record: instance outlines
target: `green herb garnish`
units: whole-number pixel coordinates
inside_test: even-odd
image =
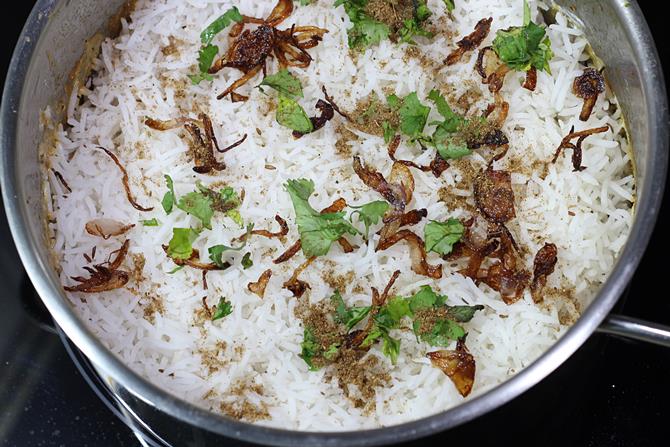
[[[200,37],[202,45],[199,51],[198,61],[199,73],[194,75],[189,76],[193,84],[198,84],[204,80],[210,81],[214,78],[208,72],[219,50],[218,46],[211,44],[215,36],[234,22],[241,22],[243,18],[237,7],[233,7],[219,17],[203,30]]]
[[[353,26],[347,30],[349,47],[353,49],[364,49],[370,46],[376,45],[390,37],[391,31],[389,26],[370,17],[364,10],[369,0],[337,0],[334,4],[335,8],[343,6]]]
[[[251,258],[251,252],[247,252],[243,257],[241,261],[241,264],[245,270],[251,268],[254,264],[252,259]]]
[[[172,212],[176,198],[174,190],[174,186],[172,178],[168,175],[165,175],[165,179],[168,187],[168,192],[164,196],[162,200],[162,205],[164,210],[168,215]]]
[[[281,94],[289,98],[295,99],[303,97],[303,90],[300,81],[286,69],[282,69],[277,74],[266,76],[261,83],[259,87],[266,86],[273,88]]]
[[[402,99],[395,95],[391,95],[387,97],[387,101],[390,107],[397,109],[400,119],[400,130],[404,134],[412,138],[416,138],[420,137],[426,125],[428,117],[430,113],[430,107],[423,105],[420,101],[416,92],[413,92]],[[385,128],[385,139],[387,133]]]
[[[301,352],[300,356],[305,362],[308,366],[310,371],[315,371],[320,368],[314,366],[312,359],[317,356],[321,353],[322,349],[317,339],[314,334],[310,328],[306,327],[304,330],[304,338],[301,344]]]
[[[312,122],[303,108],[293,99],[280,93],[276,115],[276,119],[279,124],[292,130],[304,134],[310,133],[315,129]]]
[[[225,297],[221,297],[217,306],[216,307],[214,312],[212,316],[212,322],[223,318],[231,314],[232,314],[233,310],[232,305]]]
[[[368,315],[371,309],[371,306],[361,307],[356,307],[348,308],[345,303],[339,291],[336,291],[332,297],[331,295],[331,300],[336,307],[336,321],[345,325],[348,332]]]
[[[141,220],[140,222],[143,226],[148,227],[156,227],[160,225],[160,223],[156,218],[152,218],[152,219],[145,220]]]
[[[369,233],[369,229],[372,225],[377,224],[391,206],[385,201],[374,201],[359,207],[351,206],[355,210],[350,217],[352,220],[354,215],[358,215],[359,221],[363,222],[365,226],[365,237],[367,240]]]
[[[464,225],[457,219],[450,218],[445,222],[432,221],[426,224],[424,231],[425,237],[425,247],[428,252],[435,252],[442,256],[448,255],[452,252],[454,244],[461,240],[464,232]]]
[[[501,60],[512,69],[519,71],[527,71],[533,68],[550,73],[549,61],[553,58],[550,39],[546,34],[546,29],[532,22],[530,8],[526,0],[523,1],[524,14],[523,25],[498,31],[493,42],[493,49]]]
[[[304,179],[288,180],[285,186],[291,198],[296,214],[296,221],[302,244],[302,249],[306,257],[321,256],[327,254],[332,244],[346,234],[357,235],[358,231],[346,220],[344,212],[321,214],[309,205],[309,198],[315,190],[313,181]]]
[[[191,258],[193,251],[192,245],[199,235],[199,233],[191,228],[173,228],[173,236],[169,243],[167,253],[170,258],[177,260],[187,260]]]

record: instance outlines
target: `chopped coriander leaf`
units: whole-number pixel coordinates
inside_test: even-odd
[[[164,196],[162,200],[162,205],[164,210],[168,215],[172,212],[176,198],[174,191],[174,186],[172,178],[168,175],[165,175],[165,179],[168,187],[168,192]]]
[[[518,71],[527,71],[533,68],[550,73],[549,62],[552,58],[551,42],[544,27],[538,25],[531,21],[530,9],[526,1],[524,0],[524,21],[523,26],[512,27],[505,30],[499,30],[493,42],[493,49],[500,59],[511,68]]]
[[[350,219],[357,213],[359,221],[363,222],[366,228],[365,237],[367,240],[369,233],[370,226],[377,224],[391,206],[385,201],[374,201],[359,207],[353,206],[350,207],[356,210],[351,214]]]
[[[336,309],[335,320],[340,323],[345,325],[349,331],[365,318],[371,311],[371,306],[361,307],[356,307],[348,308],[345,303],[339,291],[335,291],[335,293],[331,296],[331,300]]]
[[[156,227],[160,225],[160,223],[156,218],[152,218],[152,219],[145,220],[141,220],[142,225],[146,227]]]
[[[237,7],[232,7],[219,17],[203,30],[200,36],[203,45],[209,45],[217,34],[234,22],[241,22],[243,18]]]
[[[462,223],[457,219],[450,218],[446,222],[430,221],[425,227],[425,247],[428,252],[435,252],[442,256],[448,255],[452,252],[454,244],[460,241],[463,235],[465,229]]]
[[[246,247],[249,236],[254,226],[252,223],[247,226],[246,238],[245,236],[244,241],[239,247],[232,247],[221,244],[209,247],[208,250],[210,260],[220,268],[228,268],[230,264],[222,260],[222,256],[224,252],[231,251],[241,251]]]
[[[309,203],[309,198],[314,191],[314,183],[310,180],[300,179],[298,180],[289,180],[285,186],[291,198],[296,214],[296,221],[302,244],[303,253],[308,257],[326,255],[332,244],[346,234],[357,235],[358,231],[346,220],[344,212],[321,214],[313,209]]]
[[[389,38],[391,34],[391,28],[386,24],[378,21],[369,16],[365,10],[368,0],[337,0],[334,4],[335,8],[343,6],[351,22],[352,26],[347,30],[349,47],[353,49],[364,49],[370,46],[379,44],[381,41]]]
[[[391,359],[392,364],[396,365],[400,349],[400,340],[395,339],[390,336],[387,332],[383,332],[382,335],[383,344],[382,345],[382,353]]]
[[[177,205],[178,208],[199,219],[204,227],[208,229],[212,229],[211,220],[214,214],[211,198],[200,192],[191,192],[181,197]]]
[[[448,311],[448,317],[453,320],[457,322],[464,323],[469,322],[474,316],[476,312],[484,309],[484,305],[468,306],[460,305],[462,306],[449,306]]]
[[[394,297],[386,305],[381,307],[375,317],[375,323],[380,326],[388,330],[393,329],[398,327],[403,317],[412,315],[410,308],[410,302],[404,298]]]
[[[435,35],[423,28],[423,23],[433,14],[428,7],[425,0],[421,0],[414,3],[415,8],[413,17],[410,19],[406,19],[403,21],[403,25],[398,31],[397,35],[399,41],[411,44],[415,44],[413,38],[417,36],[431,38]]]
[[[215,309],[215,311],[212,316],[212,322],[223,318],[233,313],[232,304],[225,297],[221,297],[218,304]]]
[[[448,12],[453,12],[453,11],[455,8],[455,0],[443,0],[446,8]]]
[[[191,228],[173,228],[173,236],[169,243],[167,253],[170,258],[177,260],[189,260],[193,252],[193,248],[192,245],[199,235],[199,233]]]
[[[311,133],[314,129],[313,123],[309,118],[304,109],[294,100],[280,93],[279,98],[279,102],[276,114],[276,119],[279,124],[292,130],[304,134]]]
[[[199,55],[198,60],[201,77],[202,76],[207,80],[213,79],[213,77],[207,73],[212,64],[219,50],[219,48],[215,45],[208,45],[199,49]]]
[[[310,371],[315,371],[320,368],[314,366],[312,359],[317,356],[321,353],[322,349],[317,339],[311,329],[305,326],[304,333],[304,338],[301,344],[301,352],[300,356],[305,362],[308,366]]]
[[[277,74],[266,76],[261,83],[259,87],[264,86],[270,87],[287,97],[294,99],[303,97],[303,90],[300,81],[286,69],[282,69]]]
[[[251,268],[254,264],[252,259],[251,258],[251,252],[247,252],[243,257],[241,261],[241,264],[245,270]]]
[[[390,95],[387,99],[388,104],[392,107],[397,108],[400,118],[400,130],[406,135],[413,138],[418,138],[426,125],[428,116],[430,112],[430,107],[424,106],[420,101],[416,92],[413,92],[403,99],[398,98],[396,95]]]
[[[171,274],[170,275],[178,272],[185,268],[185,266],[183,265],[175,267],[173,270],[172,270],[166,273],[169,274]]]
[[[435,307],[442,306],[446,303],[447,297],[445,296],[436,294],[430,286],[422,286],[416,294],[409,298],[409,308],[412,313],[416,313],[422,310],[430,309]]]
[[[389,144],[394,137],[397,132],[397,128],[396,130],[388,121],[383,121],[382,126],[384,134],[384,140],[386,144]]]
[[[448,346],[452,341],[457,340],[465,336],[465,330],[457,323],[449,319],[439,319],[433,323],[429,330],[424,330],[421,319],[416,319],[413,324],[413,329],[416,335],[423,341],[433,346]]]
[[[334,343],[329,346],[329,348],[323,353],[323,357],[327,360],[334,360],[337,355],[339,351],[339,345]]]
[[[438,90],[433,90],[428,94],[428,99],[433,102],[436,106],[438,113],[444,117],[445,121],[440,123],[441,122],[431,123],[432,124],[437,124],[446,132],[451,133],[455,133],[462,124],[464,120],[464,118],[453,111],[444,97]]]
[[[437,144],[436,146],[437,150],[441,157],[446,160],[455,159],[459,159],[469,155],[473,152],[469,149],[465,143],[460,144],[456,141],[450,141],[446,144]]]

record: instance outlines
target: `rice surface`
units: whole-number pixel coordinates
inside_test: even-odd
[[[98,261],[120,247],[120,237],[104,241],[85,232],[85,222],[103,217],[137,225],[127,235],[131,242],[125,269],[135,272],[126,288],[96,295],[68,294],[73,307],[103,343],[129,367],[172,394],[213,411],[224,412],[238,398],[241,384],[248,404],[268,411],[259,424],[302,430],[349,430],[392,425],[437,413],[463,402],[450,379],[424,357],[430,346],[418,342],[410,331],[393,332],[402,342],[398,363],[393,366],[376,345],[371,351],[388,368],[391,385],[377,389],[375,411],[370,415],[354,407],[334,381],[324,380],[325,371],[310,372],[300,356],[303,324],[294,314],[296,299],[281,285],[304,260],[302,253],[280,266],[270,262],[298,238],[292,203],[283,185],[289,179],[306,178],[315,181],[314,209],[324,208],[340,196],[353,205],[380,199],[352,171],[352,155],[358,155],[381,173],[388,173],[391,165],[383,139],[359,132],[347,151],[335,150],[343,120],[336,118],[323,129],[297,140],[274,120],[275,95],[252,88],[260,78],[239,90],[252,96],[245,104],[215,98],[242,73],[229,68],[216,75],[214,81],[193,86],[187,76],[196,72],[201,29],[233,5],[249,16],[267,17],[275,1],[141,0],[118,38],[105,40],[95,65],[96,77],[69,100],[67,127],[58,129],[58,146],[48,160],[49,167],[63,175],[73,192],[68,192],[50,170],[47,193],[51,236],[63,284],[72,284],[71,276],[86,276],[84,256],[96,247]],[[505,305],[496,292],[456,273],[456,268],[445,262],[443,278],[435,281],[412,273],[406,244],[375,253],[377,235],[367,243],[356,237],[356,251],[346,255],[336,243],[300,277],[312,286],[305,296],[312,303],[331,297],[336,283],[347,304],[369,305],[371,286],[383,289],[394,270],[402,271],[393,293],[408,297],[424,284],[449,297],[449,304],[485,305],[467,326],[469,349],[478,363],[473,398],[521,371],[555,343],[604,282],[627,238],[632,222],[635,182],[620,110],[611,92],[601,95],[588,123],[579,122],[582,100],[572,93],[572,83],[588,59],[586,38],[561,12],[547,30],[552,43],[551,73],[539,72],[535,93],[521,88],[522,73],[509,73],[501,93],[511,108],[503,129],[510,140],[510,152],[495,168],[512,170],[517,216],[508,226],[526,252],[521,258],[531,270],[533,254],[549,240],[558,246],[558,264],[547,285],[551,290],[542,305],[534,304],[529,292],[517,304]],[[303,83],[305,100],[300,101],[310,114],[324,84],[342,109],[351,110],[370,93],[406,95],[415,91],[425,104],[429,91],[438,87],[460,113],[454,101],[474,88],[480,97],[472,110],[483,110],[493,99],[473,68],[477,53],[468,53],[459,64],[446,68],[441,62],[485,14],[494,18],[491,33],[483,45],[489,45],[497,30],[521,24],[521,0],[457,0],[453,18],[446,17],[443,0],[428,1],[437,36],[414,47],[386,42],[355,55],[348,50],[346,30],[350,23],[342,7],[334,9],[331,0],[320,0],[296,10],[280,29],[296,24],[319,26],[330,30],[318,47],[308,50],[315,61],[306,69],[290,69]],[[285,241],[255,237],[248,244],[254,264],[246,270],[239,265],[243,253],[226,255],[234,265],[228,270],[208,274],[208,290],[203,289],[200,271],[187,268],[169,275],[175,266],[160,246],[169,242],[174,227],[197,227],[197,220],[180,211],[165,215],[159,203],[166,191],[164,174],[173,177],[177,196],[193,191],[196,180],[229,185],[246,194],[239,212],[258,228],[276,229],[275,214],[287,218],[291,230]],[[246,142],[223,157],[228,168],[210,177],[194,174],[188,155],[188,141],[180,130],[157,132],[143,125],[146,117],[166,120],[185,115],[193,118],[205,111],[213,120],[222,147],[248,134]],[[455,163],[439,178],[414,170],[416,185],[412,209],[427,208],[430,220],[469,217],[468,209],[438,200],[442,187],[473,204],[462,163]],[[573,172],[569,151],[554,164],[547,163],[572,125],[578,130],[608,125],[612,130],[586,139],[582,172]],[[231,219],[216,215],[212,230],[204,230],[194,245],[206,260],[208,246],[231,243],[242,231]],[[156,207],[152,213],[140,213],[127,202],[117,167],[97,146],[113,149],[126,167],[139,204]],[[222,295],[233,303],[233,313],[216,323],[202,317],[202,299],[215,306]],[[397,157],[428,164],[434,153],[403,142]],[[274,271],[263,300],[247,290],[247,285],[269,267]],[[486,160],[475,152],[466,161],[477,170],[486,166]],[[159,227],[144,227],[138,221],[155,217],[161,222]],[[225,31],[215,41],[224,52],[229,41]],[[530,1],[534,19],[540,20],[537,1]],[[269,61],[268,73],[277,72],[276,60]],[[430,264],[441,262],[436,254],[429,255]],[[423,236],[424,221],[413,230]]]

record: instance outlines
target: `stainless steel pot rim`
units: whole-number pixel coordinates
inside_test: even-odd
[[[38,0],[23,30],[13,56],[3,94],[0,127],[0,136],[3,150],[0,160],[0,183],[9,224],[21,258],[28,274],[55,321],[91,361],[143,401],[178,419],[223,436],[272,445],[338,445],[365,446],[395,443],[425,436],[462,424],[507,402],[529,389],[553,371],[577,350],[602,322],[619,298],[619,292],[625,288],[640,261],[651,236],[662,200],[668,160],[668,109],[664,79],[654,43],[643,15],[635,2],[615,1],[614,6],[622,23],[628,24],[626,32],[635,51],[645,96],[648,100],[648,115],[655,121],[649,125],[649,145],[660,149],[657,161],[641,185],[645,192],[637,206],[650,212],[637,216],[631,235],[607,282],[576,324],[546,353],[511,379],[453,409],[416,421],[384,428],[351,432],[329,433],[301,432],[269,428],[236,421],[204,410],[170,395],[132,371],[102,345],[78,318],[62,296],[63,292],[52,285],[43,273],[52,267],[43,264],[35,253],[39,249],[24,227],[25,217],[17,201],[21,196],[14,167],[15,134],[24,79],[37,41],[57,0]]]

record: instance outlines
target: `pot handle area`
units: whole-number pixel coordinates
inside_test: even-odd
[[[655,323],[642,320],[621,315],[609,315],[596,332],[612,335],[621,336],[627,338],[650,343],[666,347],[670,347],[670,327]]]

